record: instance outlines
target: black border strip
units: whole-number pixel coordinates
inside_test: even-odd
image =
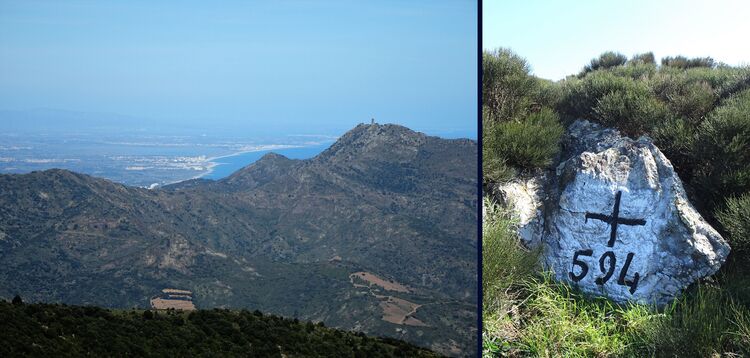
[[[483,172],[482,169],[482,147],[483,143],[482,118],[482,55],[483,51],[482,46],[482,0],[478,0],[477,7],[477,114],[477,141],[478,145],[477,166],[477,232],[477,286],[478,290],[477,301],[477,357],[481,357],[483,348],[482,342],[483,330],[483,319],[482,315],[483,299],[482,276],[482,195]]]

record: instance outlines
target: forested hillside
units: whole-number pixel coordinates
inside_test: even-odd
[[[606,52],[564,80],[553,82],[531,76],[529,63],[509,49],[500,49],[483,55],[483,157],[485,212],[483,231],[484,353],[491,356],[708,356],[715,354],[750,354],[750,68],[729,66],[708,58],[665,57],[658,64],[652,52],[629,57],[615,52]],[[499,183],[552,171],[559,158],[560,140],[567,127],[576,119],[585,119],[616,129],[635,139],[644,135],[652,138],[677,171],[694,206],[730,243],[733,252],[719,274],[693,287],[670,306],[662,309],[643,305],[618,305],[606,299],[586,297],[565,284],[555,283],[538,265],[538,252],[528,250],[520,244],[514,230],[515,215],[493,199],[493,188]]]
[[[55,356],[133,356],[156,357],[191,356],[224,356],[295,357],[309,356],[356,357],[385,356],[435,357],[437,354],[395,339],[368,337],[361,333],[348,332],[325,327],[322,323],[303,322],[271,315],[265,315],[258,311],[201,310],[189,312],[172,311],[112,310],[89,306],[73,306],[46,304],[23,304],[20,298],[11,303],[0,301],[0,317],[6,330],[0,337],[0,355],[5,357],[24,356]]]

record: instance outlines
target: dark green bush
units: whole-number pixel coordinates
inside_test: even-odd
[[[591,60],[590,64],[586,65],[582,71],[579,75],[581,77],[591,72],[602,69],[606,69],[623,65],[627,62],[627,58],[624,54],[609,51],[602,54],[597,58]]]
[[[537,79],[537,84],[536,91],[533,98],[535,102],[542,106],[552,108],[556,108],[563,99],[563,92],[558,84],[549,80]]]
[[[530,68],[526,60],[507,49],[500,48],[492,52],[485,51],[483,55],[482,68],[483,72],[482,79],[482,97],[484,109],[492,119],[502,121],[511,119],[525,112],[533,101],[532,96],[537,90],[538,83],[536,79],[529,75]]]
[[[724,229],[729,235],[729,240],[730,244],[734,250],[741,251],[745,253],[750,249],[750,193],[746,193],[739,197],[732,197],[727,199],[725,208],[717,212],[716,216],[722,225]]]
[[[656,126],[651,135],[655,143],[671,162],[677,171],[681,179],[688,182],[692,179],[693,172],[698,165],[697,158],[694,157],[695,135],[695,128],[681,118],[672,118],[663,122]]]
[[[637,54],[632,57],[628,62],[630,64],[649,64],[653,65],[656,64],[655,57],[653,53],[654,52],[647,52],[645,53]]]
[[[643,63],[633,62],[635,63],[629,63],[624,66],[620,66],[607,70],[618,77],[628,77],[634,80],[647,80],[654,76],[657,72],[657,67],[655,64]]]
[[[750,87],[750,66],[738,67],[719,66],[716,71],[722,75],[722,81],[714,85],[718,98],[722,100],[731,97],[732,95],[740,93]]]
[[[593,110],[595,114],[594,118],[606,126],[615,127],[628,134],[635,136],[646,133],[669,117],[666,107],[649,93],[638,87],[634,87],[619,91],[610,92],[599,99],[597,104]]]
[[[487,148],[489,156],[495,156],[508,164],[523,168],[540,168],[549,165],[559,150],[559,142],[564,130],[559,122],[558,117],[552,110],[545,108],[523,119],[499,123],[485,129],[486,135],[484,144]]]
[[[708,112],[713,109],[717,100],[717,95],[710,83],[702,78],[695,78],[695,76],[689,76],[684,71],[677,74],[661,74],[653,79],[651,86],[653,91],[659,99],[666,103],[670,110],[676,115],[687,118],[696,124],[700,123]]]
[[[664,66],[660,72],[673,75],[677,74],[686,78],[686,83],[701,82],[705,82],[715,89],[726,85],[734,80],[740,73],[734,68],[715,68],[699,67],[684,69],[665,67]]]
[[[516,169],[544,167],[549,164],[558,149],[558,142],[562,132],[557,116],[549,107],[558,105],[563,97],[559,86],[550,81],[538,79],[529,74],[529,67],[525,60],[507,49],[499,49],[493,52],[484,52],[483,57],[483,158],[483,166],[484,180],[494,182],[507,180],[516,174]]]
[[[701,164],[697,171],[699,194],[711,208],[721,204],[722,198],[739,195],[750,190],[750,91],[746,90],[715,109],[697,129],[695,150],[693,154]]]
[[[483,178],[484,182],[504,182],[509,180],[516,175],[515,169],[507,165],[506,161],[495,154],[492,151],[486,144],[483,148],[483,158],[482,162]]]
[[[669,115],[666,106],[655,98],[647,85],[644,81],[636,81],[631,78],[621,77],[609,72],[598,71],[590,74],[581,80],[566,81],[564,85],[565,96],[560,109],[565,114],[572,117],[593,120],[608,126],[617,128],[630,135],[640,135],[667,119]]]
[[[666,57],[662,58],[661,62],[662,66],[666,66],[678,68],[683,69],[699,67],[703,67],[712,68],[716,66],[716,62],[710,57],[705,57],[687,58],[684,56],[676,56],[674,57]]]

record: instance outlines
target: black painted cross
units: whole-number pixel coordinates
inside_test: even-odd
[[[610,238],[607,245],[609,247],[613,247],[615,241],[617,228],[618,224],[629,225],[633,226],[638,225],[643,226],[647,222],[643,219],[637,219],[619,218],[619,211],[621,195],[621,191],[617,191],[615,198],[615,203],[613,211],[611,215],[608,215],[596,213],[591,213],[587,212],[585,216],[586,222],[587,222],[589,218],[603,221],[611,226]]]

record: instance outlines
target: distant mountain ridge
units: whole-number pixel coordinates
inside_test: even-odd
[[[199,308],[217,307],[250,308],[302,319],[323,320],[327,325],[404,339],[446,354],[474,354],[476,333],[476,298],[477,143],[471,140],[430,137],[396,125],[358,125],[318,156],[305,160],[293,160],[273,153],[221,180],[190,180],[150,191],[62,170],[50,170],[21,175],[0,175],[0,258],[5,263],[0,270],[0,296],[10,297],[18,293],[28,300],[118,307],[147,306],[148,298],[167,286],[190,289]],[[383,281],[362,281],[354,272],[366,272]],[[397,291],[387,289],[389,281],[409,289]]]

